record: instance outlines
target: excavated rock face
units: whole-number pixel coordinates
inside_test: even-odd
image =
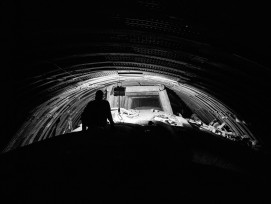
[[[5,18],[6,38],[6,55],[7,67],[3,76],[4,110],[5,120],[3,124],[5,128],[1,144],[3,149],[8,144],[14,144],[14,147],[48,138],[55,134],[66,133],[71,127],[71,119],[75,128],[79,124],[81,112],[89,100],[93,98],[96,90],[103,89],[110,85],[117,84],[123,72],[139,72],[133,74],[138,75],[162,77],[162,79],[143,80],[141,85],[158,84],[163,84],[182,100],[174,103],[185,106],[183,114],[188,115],[196,112],[202,121],[209,123],[215,118],[229,118],[242,126],[264,144],[269,145],[270,139],[266,136],[269,130],[268,126],[270,122],[270,98],[268,100],[270,72],[267,53],[265,49],[268,45],[268,33],[264,27],[267,18],[263,12],[259,16],[251,15],[250,8],[258,9],[257,7],[246,5],[246,11],[241,3],[230,4],[227,0],[223,3],[192,1],[178,1],[170,3],[166,1],[143,1],[130,2],[118,1],[109,2],[97,1],[84,5],[68,3],[62,4],[48,1],[46,4],[26,3],[11,5],[7,4],[5,14],[9,13],[10,18]],[[198,91],[197,95],[179,90],[177,84],[194,88]],[[133,76],[133,81],[130,77],[123,78],[123,84],[138,85],[137,76]],[[223,103],[228,111],[215,106],[214,100]],[[208,104],[215,114],[205,111]],[[164,78],[172,80],[175,82],[170,84]]]

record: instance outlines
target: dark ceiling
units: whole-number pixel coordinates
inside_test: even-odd
[[[2,70],[2,98],[4,114],[2,145],[6,143],[10,137],[27,117],[28,111],[50,97],[52,93],[48,89],[56,87],[56,92],[86,78],[89,71],[114,70],[124,69],[150,71],[157,73],[166,73],[170,75],[179,77],[180,82],[195,86],[208,92],[222,101],[244,117],[249,123],[251,129],[270,147],[271,142],[269,138],[270,108],[269,90],[270,70],[270,45],[267,7],[259,2],[211,1],[185,0],[172,2],[159,0],[113,1],[106,1],[100,0],[87,3],[72,2],[58,3],[54,1],[13,3],[9,1],[3,2],[2,12],[3,22],[2,27],[4,51]]]

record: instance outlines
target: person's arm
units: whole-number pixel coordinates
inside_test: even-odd
[[[86,127],[85,123],[82,122],[82,131],[86,131]]]
[[[107,117],[110,122],[110,125],[113,127],[114,126],[114,122],[112,117],[110,105],[108,101],[107,102]]]

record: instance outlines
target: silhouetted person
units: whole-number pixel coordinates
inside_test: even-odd
[[[103,100],[103,92],[99,89],[96,93],[95,100],[92,101],[88,103],[82,114],[81,118],[82,122],[82,130],[86,132],[86,127],[90,128],[105,127],[107,124],[107,119],[108,119],[112,128],[114,128],[114,122],[112,118],[111,110],[109,102],[107,100]]]

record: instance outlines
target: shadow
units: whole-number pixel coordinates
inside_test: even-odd
[[[225,154],[232,152],[242,154],[241,150],[234,149],[228,144],[221,144],[217,141],[211,141],[207,136],[194,132],[189,132],[182,128],[173,127],[158,123],[145,126],[121,123],[115,125],[115,130],[109,126],[91,129],[85,132],[77,132],[65,134],[23,147],[1,155],[0,159],[1,171],[0,177],[2,190],[1,199],[7,198],[12,203],[55,203],[72,202],[79,203],[84,202],[107,203],[114,201],[121,203],[132,203],[145,202],[168,203],[182,202],[188,198],[190,202],[207,201],[215,203],[224,200],[258,201],[265,200],[263,182],[257,174],[253,176],[243,172],[239,172],[217,166],[204,161],[212,160],[211,146],[215,145],[220,149],[224,145]],[[217,162],[223,158],[218,148],[214,153],[217,157]],[[194,159],[196,154],[201,155],[204,159]],[[261,197],[252,196],[261,192]],[[231,162],[230,157],[227,162]],[[247,196],[251,194],[252,198]],[[249,158],[252,158],[250,153]]]

